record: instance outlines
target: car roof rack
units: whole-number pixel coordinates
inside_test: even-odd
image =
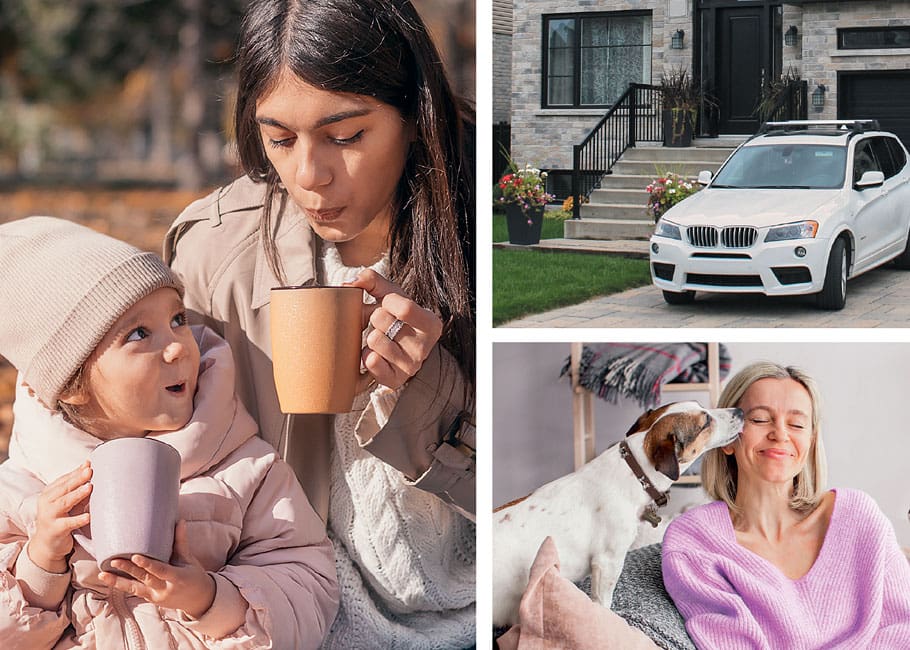
[[[856,119],[852,120],[796,120],[764,123],[756,135],[775,133],[809,132],[842,134],[847,131],[851,136],[868,131],[875,131],[880,130],[879,122],[874,119]]]

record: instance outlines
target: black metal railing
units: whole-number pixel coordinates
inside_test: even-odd
[[[804,120],[808,119],[808,103],[807,80],[793,80],[786,85],[768,116],[764,121],[775,121]]]
[[[640,141],[663,141],[663,128],[661,116],[661,94],[659,86],[631,83],[629,87],[592,130],[588,134],[581,143],[573,146],[572,194],[573,198],[573,219],[579,219],[581,204],[600,183],[602,176],[610,173],[614,164],[625,151]]]

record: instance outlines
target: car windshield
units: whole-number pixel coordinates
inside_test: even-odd
[[[778,144],[748,146],[740,148],[717,175],[711,186],[715,188],[832,189],[841,187],[844,183],[846,146],[782,143]]]

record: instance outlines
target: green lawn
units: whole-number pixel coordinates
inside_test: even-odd
[[[605,295],[648,284],[651,280],[647,260],[591,254],[529,250],[493,249],[493,325],[497,326],[520,317],[578,303],[599,295]],[[563,222],[569,215],[564,212],[548,213],[543,223],[541,239],[563,238]],[[507,241],[508,237],[504,214],[493,214],[493,241]]]

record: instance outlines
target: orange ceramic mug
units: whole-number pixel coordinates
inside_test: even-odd
[[[270,312],[273,372],[281,410],[286,413],[340,413],[351,411],[360,373],[363,290],[356,287],[297,286],[272,288]]]

